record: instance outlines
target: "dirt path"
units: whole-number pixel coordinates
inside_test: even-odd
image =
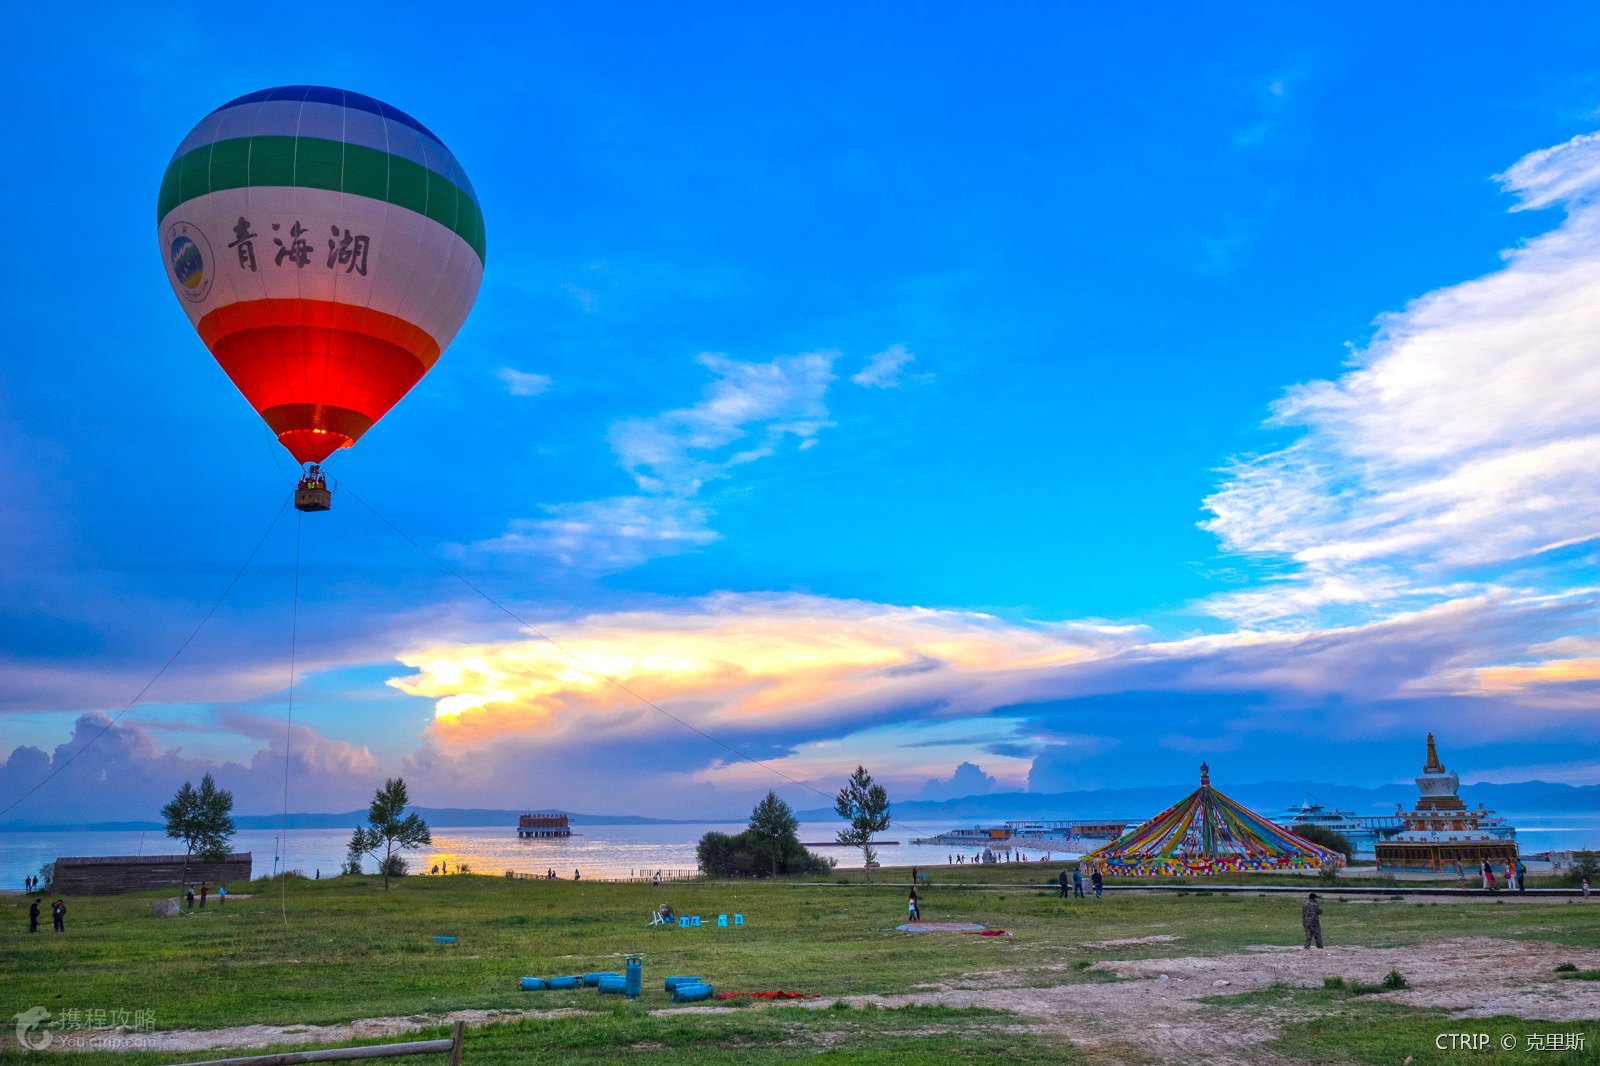
[[[329,1025],[253,1025],[204,1030],[176,1030],[141,1033],[141,1050],[181,1052],[261,1048],[271,1046],[309,1044],[347,1044],[364,1042],[411,1033],[426,1028],[452,1024],[456,1020],[465,1021],[470,1028],[501,1022],[511,1022],[527,1018],[554,1018],[588,1013],[573,1009],[519,1011],[465,1010],[439,1014],[374,1018]]]
[[[1276,982],[1319,989],[1327,976],[1377,983],[1392,969],[1404,974],[1411,989],[1380,994],[1377,999],[1469,1017],[1499,1014],[1559,1022],[1589,1022],[1600,1017],[1600,983],[1557,979],[1553,968],[1566,961],[1583,968],[1600,968],[1600,950],[1572,948],[1547,942],[1468,937],[1393,948],[1335,947],[1321,951],[1263,945],[1235,955],[1106,961],[1093,966],[1121,980],[1025,987],[1015,984],[1018,975],[1008,969],[970,973],[957,980],[901,995],[846,997],[848,1004],[977,1006],[1016,1013],[1034,1030],[1058,1035],[1077,1045],[1133,1061],[1206,1063],[1215,1066],[1261,1066],[1285,1061],[1262,1046],[1274,1039],[1278,1019],[1271,1009],[1257,1009],[1243,1025],[1238,1012],[1201,1001],[1261,988]],[[470,1026],[586,1013],[560,1009],[515,1011],[467,1010],[444,1014],[387,1017],[323,1026],[256,1025],[210,1030],[178,1030],[150,1033],[150,1050],[182,1052],[303,1044],[347,1044],[394,1036],[463,1019]],[[720,1008],[689,1006],[661,1009],[656,1013],[697,1013]],[[1101,942],[1106,947],[1148,943],[1161,937]],[[832,1005],[832,998],[801,1002],[814,1010]]]

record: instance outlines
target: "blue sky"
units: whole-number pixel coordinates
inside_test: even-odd
[[[1412,775],[1427,729],[1466,779],[1594,781],[1600,445],[1600,211],[1600,77],[1591,69],[1600,17],[1576,4],[1547,19],[1512,21],[1441,4],[1320,14],[1266,6],[1229,15],[921,5],[770,10],[537,7],[439,24],[436,7],[300,8],[246,25],[197,15],[3,16],[12,38],[36,42],[0,72],[17,165],[5,173],[13,253],[0,263],[9,348],[0,370],[0,655],[0,807],[22,794],[123,708],[187,635],[268,525],[293,464],[215,366],[170,296],[155,249],[154,191],[172,149],[208,110],[277,83],[337,84],[394,103],[440,134],[472,176],[489,229],[485,282],[460,337],[412,394],[331,469],[351,492],[304,522],[292,784],[299,809],[352,807],[394,771],[429,805],[545,805],[606,779],[612,810],[741,811],[771,784],[808,806],[814,798],[685,731],[524,634],[373,517],[354,495],[581,657],[711,734],[827,792],[863,762],[905,796],[940,794],[963,762],[962,787],[1056,789],[1185,781],[1209,757],[1221,782],[1296,777],[1374,784]],[[43,820],[158,805],[186,775],[219,765],[249,812],[275,810],[282,783],[295,517],[290,513],[214,619],[139,707],[9,817]]]

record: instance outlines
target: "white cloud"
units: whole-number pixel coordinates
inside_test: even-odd
[[[599,303],[599,295],[592,289],[583,287],[572,282],[563,282],[562,290],[575,299],[584,312],[592,312]]]
[[[630,496],[545,506],[549,518],[515,520],[500,537],[473,545],[481,550],[550,556],[567,566],[597,572],[611,572],[632,567],[651,558],[683,552],[712,543],[720,537],[708,527],[709,511],[696,503],[669,496]]]
[[[1279,450],[1237,462],[1205,504],[1213,516],[1202,525],[1219,536],[1225,549],[1287,564],[1288,571],[1259,590],[1222,595],[1207,602],[1214,613],[1246,623],[1311,624],[1326,607],[1411,604],[1457,596],[1515,568],[1525,583],[1546,552],[1600,538],[1600,350],[1600,212],[1591,199],[1600,188],[1600,142],[1592,135],[1524,158],[1501,178],[1527,208],[1569,200],[1569,215],[1556,229],[1508,253],[1504,267],[1482,278],[1433,292],[1381,320],[1378,335],[1341,378],[1293,387],[1273,408],[1273,424],[1303,427],[1299,438]]]
[[[706,482],[727,476],[732,468],[774,454],[786,438],[804,444],[830,425],[825,401],[827,390],[835,378],[832,368],[837,352],[819,351],[757,363],[736,361],[718,353],[703,353],[697,360],[715,375],[697,404],[644,419],[628,419],[613,425],[609,437],[619,460],[645,491],[692,497]]]
[[[996,791],[999,786],[998,780],[975,763],[964,761],[957,765],[949,779],[930,778],[914,799],[939,800],[972,796]]]
[[[850,377],[852,382],[862,387],[886,389],[898,388],[902,383],[901,370],[916,357],[900,344],[896,344],[870,357],[863,369]]]
[[[774,455],[791,442],[799,452],[813,447],[821,430],[831,427],[825,396],[834,380],[835,351],[817,351],[756,362],[739,361],[718,353],[702,353],[697,361],[714,376],[696,404],[644,418],[625,419],[612,425],[607,436],[620,464],[635,481],[639,493],[596,500],[545,505],[546,518],[514,520],[504,535],[474,546],[484,550],[545,555],[577,569],[613,571],[635,566],[652,558],[700,548],[720,538],[708,525],[714,508],[700,496],[706,485],[728,478],[740,467]]]
[[[538,396],[546,392],[552,384],[552,379],[546,375],[521,371],[508,367],[500,367],[496,374],[512,396],[531,397]]]

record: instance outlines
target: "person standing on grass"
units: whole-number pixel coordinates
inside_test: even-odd
[[[52,911],[54,931],[59,932],[64,932],[64,918],[66,911],[65,903],[59,898],[52,905]]]
[[[921,921],[921,917],[918,896],[914,884],[910,891],[908,899],[908,921]]]
[[[188,886],[186,889],[186,899],[188,908],[191,912],[194,908],[195,900],[195,894],[192,886]]]
[[[1102,898],[1103,888],[1103,877],[1101,872],[1098,867],[1091,871],[1091,880],[1094,896],[1098,899]]]
[[[1064,867],[1058,875],[1058,880],[1060,887],[1060,898],[1068,898],[1069,894],[1068,891],[1069,875]]]
[[[1311,892],[1302,907],[1302,923],[1305,936],[1304,949],[1311,949],[1313,942],[1318,949],[1324,948],[1320,923],[1321,910],[1317,893]]]
[[[218,900],[219,898],[219,907],[225,905],[227,894],[225,885],[219,885]]]
[[[206,904],[208,893],[208,883],[203,882],[200,891],[200,906],[203,910]]]
[[[40,900],[36,899],[31,902],[29,910],[29,933],[37,933],[40,907]]]
[[[1084,898],[1083,883],[1081,868],[1074,867],[1072,875],[1073,894],[1074,898]]]
[[[1458,858],[1455,863],[1455,869],[1458,881],[1458,885],[1464,887],[1465,883],[1464,866]]]

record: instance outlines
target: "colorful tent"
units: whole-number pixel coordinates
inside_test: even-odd
[[[1202,763],[1200,787],[1178,803],[1084,857],[1082,864],[1107,876],[1185,876],[1292,869],[1317,869],[1325,864],[1343,865],[1343,856],[1300,837],[1216,791],[1210,784],[1208,767]]]

